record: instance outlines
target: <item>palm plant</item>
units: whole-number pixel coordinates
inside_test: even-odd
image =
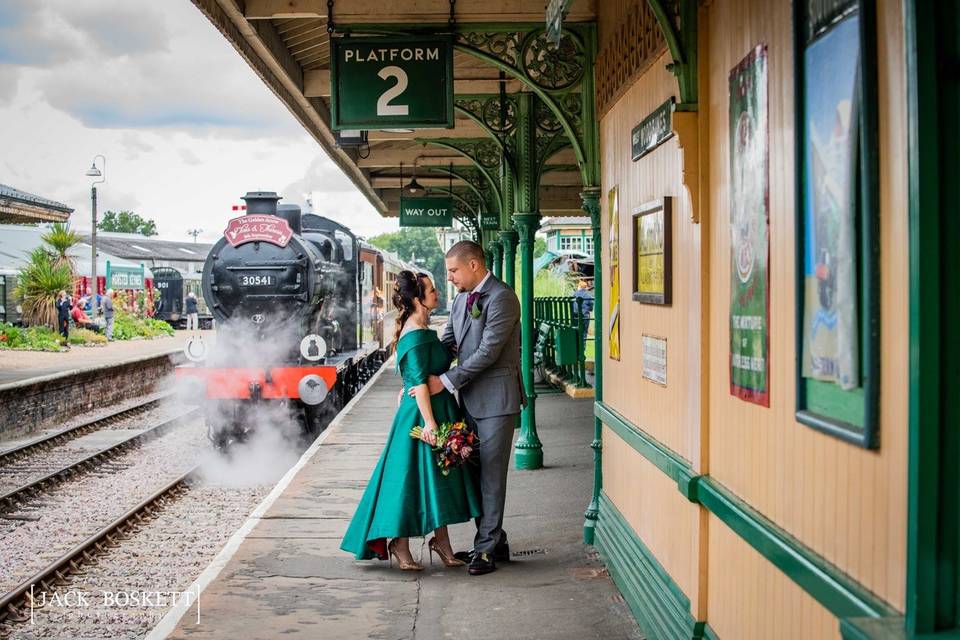
[[[82,241],[81,236],[68,228],[65,224],[59,223],[54,223],[51,228],[40,237],[49,247],[53,256],[55,266],[65,265],[69,267],[71,274],[75,273],[76,268],[72,257],[68,255],[68,251],[73,247]]]
[[[24,323],[28,325],[45,325],[56,329],[57,314],[55,304],[58,293],[62,290],[72,290],[73,276],[69,263],[57,262],[48,250],[41,246],[36,248],[30,253],[28,263],[19,270],[15,295],[23,300],[22,309]]]

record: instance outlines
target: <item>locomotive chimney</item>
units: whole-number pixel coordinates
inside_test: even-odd
[[[295,204],[281,204],[276,206],[276,215],[286,220],[295,234],[301,234],[302,229],[301,214],[301,210],[299,206]]]
[[[246,214],[277,215],[277,203],[280,199],[276,192],[271,192],[258,191],[254,192],[248,192],[243,198],[247,205]]]

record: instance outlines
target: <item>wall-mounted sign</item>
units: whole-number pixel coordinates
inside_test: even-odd
[[[481,229],[486,230],[495,230],[500,228],[499,216],[494,213],[483,212],[480,216]]]
[[[430,197],[410,198],[402,197],[400,205],[400,227],[451,227],[453,220],[453,211],[454,207],[452,197]]]
[[[674,99],[670,98],[644,119],[632,130],[631,139],[632,160],[636,161],[653,150],[667,140],[673,136],[672,121],[672,115],[674,107]]]
[[[331,38],[331,128],[335,130],[350,129],[418,128],[452,128],[454,124],[453,95],[453,45],[450,37],[431,36],[425,37]]]
[[[769,207],[768,178],[769,174],[767,49],[765,45],[757,45],[729,74],[729,148],[731,173],[729,234],[730,240],[730,393],[746,401],[769,408]]]
[[[642,377],[663,386],[667,386],[667,340],[666,338],[642,334]]]
[[[279,216],[260,214],[252,214],[230,219],[223,235],[231,245],[235,247],[248,242],[261,241],[270,243],[284,248],[292,236],[293,232],[287,221]]]
[[[672,287],[672,244],[671,240],[672,198],[665,197],[635,208],[633,218],[633,300],[650,304],[671,305]]]

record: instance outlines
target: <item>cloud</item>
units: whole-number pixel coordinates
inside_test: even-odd
[[[15,66],[4,64],[0,64],[0,106],[10,103],[16,94],[18,88],[19,76],[19,71]]]
[[[203,164],[203,161],[193,152],[188,149],[181,148],[178,151],[180,157],[185,164],[190,165],[198,165]]]
[[[285,199],[291,201],[303,204],[304,200],[303,195],[313,192],[336,193],[353,192],[357,189],[336,164],[325,155],[318,154],[311,163],[302,177],[286,186],[283,192]]]
[[[149,52],[167,50],[170,38],[163,14],[146,7],[136,7],[128,4],[114,3],[109,6],[93,6],[83,3],[72,3],[64,7],[65,16],[70,24],[85,34],[90,41],[105,54],[112,56],[132,56]]]
[[[54,11],[38,2],[8,2],[0,3],[0,63],[39,67],[48,67],[68,61],[82,54],[82,42],[77,33],[66,24],[58,12]]]

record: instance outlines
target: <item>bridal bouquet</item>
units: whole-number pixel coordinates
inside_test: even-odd
[[[450,469],[457,467],[465,463],[474,452],[479,443],[479,439],[473,430],[463,421],[440,424],[435,431],[436,443],[432,448],[437,456],[437,464],[441,469],[441,473],[445,476],[449,474]],[[420,425],[410,430],[410,437],[420,440],[424,429]]]

